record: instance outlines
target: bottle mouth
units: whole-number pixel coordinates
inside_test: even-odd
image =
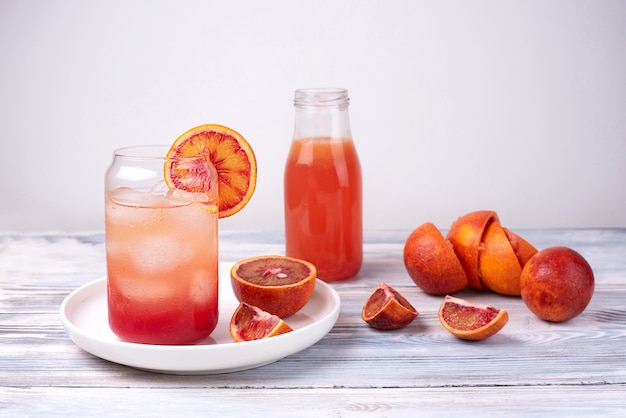
[[[344,88],[305,88],[295,90],[294,101],[294,106],[301,107],[320,107],[347,106],[349,102],[348,90]]]

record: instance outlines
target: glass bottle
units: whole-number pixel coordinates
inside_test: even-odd
[[[286,243],[286,255],[307,260],[316,265],[319,278],[327,282],[346,280],[356,275],[361,267],[363,255],[362,233],[362,177],[360,163],[351,133],[348,110],[349,98],[347,89],[324,88],[320,89],[299,89],[294,92],[295,121],[293,138],[286,164],[284,179],[284,192]]]

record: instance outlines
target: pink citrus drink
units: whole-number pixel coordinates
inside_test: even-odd
[[[348,138],[317,137],[293,140],[285,169],[285,203],[286,255],[311,261],[317,267],[319,278],[329,282],[348,279],[359,271],[362,261],[362,183],[360,162],[353,141]]]
[[[189,198],[193,194],[177,191],[162,195],[137,191],[127,188],[119,188],[107,193],[105,211],[109,322],[115,334],[127,341],[154,344],[184,344],[196,342],[208,336],[215,328],[218,318],[217,213],[208,209],[204,203]],[[177,192],[183,197],[176,196]]]
[[[217,172],[203,154],[190,156],[166,157],[169,146],[140,146],[123,148],[115,151],[113,161],[106,174],[105,183],[105,225],[108,313],[110,327],[115,334],[125,341],[150,344],[191,344],[206,338],[215,328],[218,318],[218,247],[217,238],[218,208]],[[198,182],[198,192],[189,192],[174,187],[172,176],[189,175],[185,180]]]

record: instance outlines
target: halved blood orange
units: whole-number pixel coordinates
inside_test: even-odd
[[[231,268],[231,283],[234,294],[238,300],[258,307],[265,311],[283,318],[292,315],[302,308],[312,296],[317,278],[317,270],[314,264],[307,261],[291,257],[275,255],[259,256],[241,260]]]
[[[396,329],[404,327],[411,323],[417,317],[419,313],[403,295],[385,283],[383,281],[367,299],[362,310],[362,319],[372,327],[377,329],[384,330]]]
[[[491,306],[479,304],[447,295],[438,312],[438,317],[444,328],[460,339],[469,340],[482,340],[492,336],[502,329],[508,321],[508,312],[504,309],[497,309]]]
[[[224,218],[239,212],[249,201],[253,194],[256,186],[257,172],[256,158],[252,149],[247,141],[237,132],[223,125],[211,124],[204,124],[191,129],[184,133],[176,139],[168,152],[167,157],[190,156],[204,154],[216,169],[218,178],[219,206],[219,217]],[[190,171],[174,171],[166,168],[166,181],[169,186],[189,191],[197,191],[198,184],[207,184],[195,178]]]
[[[414,229],[406,240],[403,253],[403,258],[406,269],[412,279],[424,292],[434,295],[443,295],[455,293],[467,287],[468,283],[467,277],[464,269],[454,251],[451,243],[446,240],[434,224],[427,222]]]
[[[233,314],[230,323],[230,334],[234,341],[238,342],[249,341],[272,337],[278,335],[293,331],[293,329],[283,320],[277,316],[264,311],[257,307],[241,302]]]

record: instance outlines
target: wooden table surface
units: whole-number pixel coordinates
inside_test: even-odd
[[[626,229],[587,229],[583,230],[527,230],[515,231],[540,249],[556,245],[569,246],[582,254],[593,268],[596,280],[595,294],[585,312],[573,320],[559,324],[544,322],[531,313],[520,298],[470,291],[459,292],[458,296],[509,310],[510,322],[495,336],[479,343],[457,340],[438,323],[437,310],[443,298],[424,294],[409,278],[402,261],[403,244],[410,231],[366,231],[363,268],[357,279],[332,285],[342,299],[339,320],[327,336],[309,348],[266,366],[234,373],[197,376],[179,376],[145,372],[94,357],[73,344],[62,326],[59,310],[62,301],[73,289],[105,275],[104,234],[0,234],[0,416],[82,416],[103,415],[152,416],[389,416],[507,415],[526,416],[623,416],[626,412]],[[404,294],[421,313],[409,327],[394,331],[379,331],[369,328],[360,318],[361,308],[368,295],[383,280]],[[220,261],[233,262],[256,255],[284,253],[282,232],[220,233]]]

